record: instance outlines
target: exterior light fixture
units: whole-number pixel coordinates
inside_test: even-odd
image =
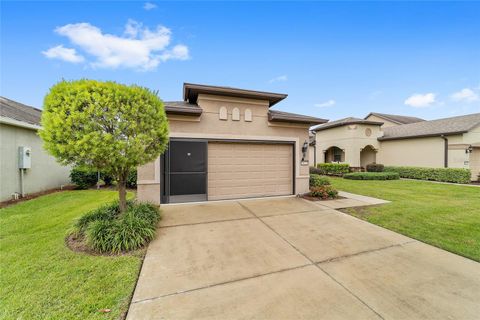
[[[473,152],[473,148],[471,144],[465,151],[465,153],[468,153],[466,154],[471,153]]]
[[[308,145],[308,141],[307,143],[306,139],[302,147],[302,155],[303,153],[302,160],[300,161],[304,162],[307,160],[305,159],[307,155]]]

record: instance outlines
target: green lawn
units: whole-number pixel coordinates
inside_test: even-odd
[[[375,224],[469,258],[480,262],[480,188],[475,187],[441,184],[422,181],[401,180],[389,181],[365,181],[349,180],[338,178],[332,178],[332,183],[337,189],[353,193],[370,196],[392,201],[392,203],[379,206],[367,207],[363,209],[349,209],[344,211]]]
[[[141,263],[142,251],[135,255],[110,257],[104,256],[92,256],[70,251],[64,244],[64,238],[73,221],[87,211],[117,198],[117,193],[112,191],[69,191],[51,194],[15,205],[0,210],[0,319],[115,319],[127,310],[130,297],[134,288]],[[111,309],[110,313],[104,314],[97,311],[106,308]]]

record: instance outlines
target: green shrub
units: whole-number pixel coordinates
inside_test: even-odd
[[[386,166],[385,169],[386,172],[396,172],[403,178],[426,180],[439,181],[443,182],[464,183],[470,183],[471,177],[471,173],[469,169],[455,168],[435,168],[413,167],[391,166]]]
[[[87,168],[79,166],[72,168],[71,172],[70,173],[70,178],[72,182],[76,185],[77,189],[87,189],[93,186],[97,183],[97,172]]]
[[[130,171],[127,179],[127,183],[126,184],[127,188],[131,188],[133,189],[137,188],[137,171],[135,170],[131,171]]]
[[[127,201],[127,211],[121,216],[118,202],[106,205],[89,212],[80,218],[74,225],[74,231],[77,236],[84,237],[88,246],[95,251],[101,253],[116,253],[125,252],[141,248],[154,238],[157,224],[160,219],[160,213],[156,206],[146,203],[139,203],[132,201]]]
[[[322,185],[324,186],[311,187],[310,190],[310,196],[320,198],[325,200],[328,199],[334,199],[338,197],[338,192],[333,186],[329,185]]]
[[[384,165],[382,164],[371,163],[371,164],[366,165],[366,171],[369,172],[383,172],[384,170]]]
[[[327,177],[316,174],[310,174],[309,182],[309,186],[312,187],[316,187],[325,185],[329,185],[331,184],[329,179]]]
[[[327,175],[335,175],[340,176],[344,174],[349,172],[349,164],[337,163],[319,163],[321,164],[317,164],[317,168],[320,170],[320,174]]]
[[[352,173],[344,174],[343,178],[347,179],[356,180],[396,180],[400,178],[399,174],[395,172],[356,172]]]
[[[309,166],[309,173],[311,174],[315,174],[319,175],[323,174],[320,172],[322,172],[319,168],[311,166],[310,168]]]

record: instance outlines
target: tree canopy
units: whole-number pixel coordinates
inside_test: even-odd
[[[162,101],[158,98],[157,94],[146,88],[134,85],[127,86],[114,82],[104,82],[92,80],[79,80],[75,81],[62,81],[53,86],[45,97],[41,123],[43,128],[40,132],[46,150],[54,156],[63,164],[84,165],[113,174],[120,184],[124,183],[129,171],[154,160],[165,150],[168,140],[168,124]]]

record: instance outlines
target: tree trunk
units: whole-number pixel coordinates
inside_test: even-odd
[[[127,192],[126,191],[126,182],[128,174],[121,173],[117,181],[118,186],[119,198],[119,204],[120,214],[122,214],[126,211],[127,207],[126,196]]]

